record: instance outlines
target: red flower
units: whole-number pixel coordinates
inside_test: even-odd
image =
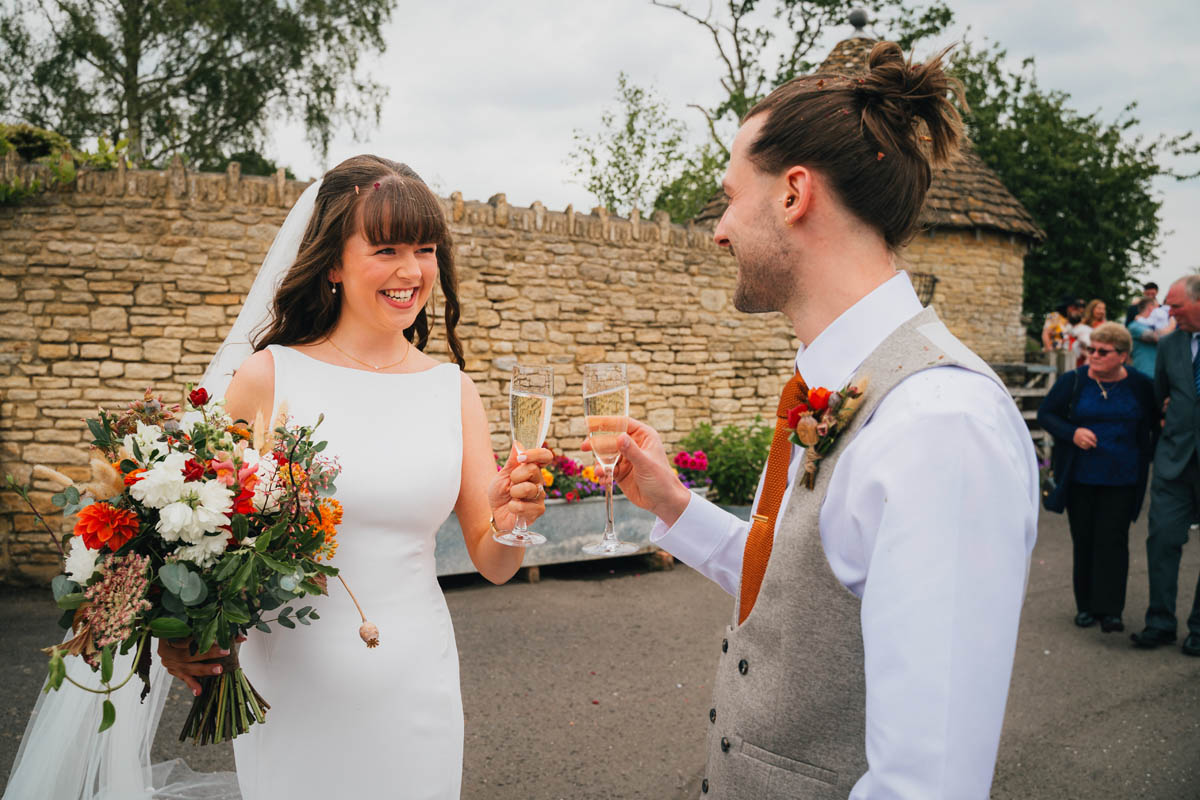
[[[565,496],[566,501],[569,503],[577,501],[579,498],[578,493],[572,490],[567,492]]]
[[[827,408],[831,391],[825,388],[819,387],[809,391],[808,396],[808,404],[814,412],[820,413]]]
[[[143,468],[139,468],[130,472],[124,476],[124,485],[128,487],[136,483],[142,479],[147,470]]]
[[[201,480],[205,473],[205,467],[193,458],[188,460],[185,464],[183,474],[185,482],[192,482]]]
[[[190,404],[195,408],[200,408],[207,404],[209,396],[205,388],[199,387],[189,393],[188,398]]]
[[[233,510],[234,514],[252,514],[255,510],[253,504],[254,493],[252,488],[243,488],[235,499]]]
[[[802,414],[809,410],[808,406],[804,403],[801,403],[794,407],[788,412],[787,422],[789,429],[795,429]]]
[[[86,548],[96,550],[105,545],[114,552],[124,545],[139,532],[139,520],[136,514],[129,510],[116,508],[106,503],[94,503],[80,510],[74,533],[82,538]]]

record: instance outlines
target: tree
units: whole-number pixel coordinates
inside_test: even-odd
[[[179,0],[7,0],[0,8],[0,59],[7,65],[0,79],[0,119],[21,120],[60,132],[74,143],[103,135],[114,141],[128,139],[128,156],[137,163],[161,163],[177,154],[195,163],[219,161],[232,150],[259,151],[269,122],[282,116],[302,120],[312,146],[326,153],[336,123],[377,123],[385,89],[357,72],[362,55],[385,49],[381,29],[391,15],[392,0]]]
[[[1129,103],[1111,123],[1101,120],[1097,113],[1083,114],[1071,108],[1068,93],[1043,89],[1037,82],[1034,59],[1027,59],[1015,70],[1005,67],[1006,52],[994,44],[975,47],[964,45],[954,58],[954,72],[963,81],[971,113],[966,117],[968,132],[978,153],[1045,230],[1047,239],[1032,249],[1025,260],[1024,310],[1032,315],[1032,327],[1040,330],[1042,317],[1065,294],[1099,297],[1112,309],[1122,308],[1134,292],[1137,275],[1154,263],[1161,240],[1161,202],[1153,188],[1154,178],[1169,177],[1185,181],[1198,173],[1182,174],[1165,166],[1165,157],[1193,155],[1200,151],[1190,132],[1179,136],[1147,138],[1134,135],[1136,103]]]
[[[601,118],[601,133],[588,135],[578,129],[574,131],[575,148],[570,156],[576,175],[584,179],[584,184],[611,212],[628,215],[634,208],[644,211],[650,208],[658,188],[672,179],[675,165],[681,158],[685,128],[682,122],[668,116],[664,102],[650,89],[644,89],[629,82],[625,72],[618,75],[617,92],[620,110],[604,109]]]
[[[846,23],[853,8],[864,7],[882,28],[889,31],[906,48],[919,39],[945,30],[954,16],[942,0],[934,0],[927,6],[915,6],[904,0],[775,0],[765,19],[759,0],[728,0],[715,12],[711,4],[703,15],[692,9],[693,4],[651,0],[653,5],[675,12],[701,27],[712,40],[720,70],[721,99],[709,108],[693,102],[687,106],[701,112],[708,140],[689,151],[680,144],[671,152],[673,163],[658,162],[654,209],[668,210],[673,220],[683,222],[695,216],[717,191],[729,157],[728,142],[739,120],[775,86],[816,67],[808,57],[832,28]],[[603,123],[606,130],[591,141],[591,149],[581,154],[586,158],[600,154],[599,163],[584,160],[580,166],[593,173],[614,175],[620,170],[617,162],[603,159],[605,137],[615,135],[610,123]],[[641,132],[626,127],[622,135],[631,140],[650,140],[656,133],[649,126]],[[673,133],[683,126],[668,115],[666,107],[659,104],[657,120],[671,120]],[[626,104],[626,117],[645,125],[650,116],[630,113],[637,110]],[[615,206],[634,205],[633,198],[616,199]]]

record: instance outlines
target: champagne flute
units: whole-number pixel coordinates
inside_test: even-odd
[[[518,364],[514,367],[510,384],[510,425],[513,442],[518,454],[541,446],[547,436],[551,415],[553,399],[553,369],[548,366],[530,366]],[[525,546],[544,543],[546,539],[543,535],[529,530],[526,521],[518,516],[514,529],[510,531],[493,533],[493,539],[509,546]]]
[[[602,540],[595,544],[584,546],[581,550],[590,555],[621,555],[636,552],[639,548],[636,544],[619,541],[615,532],[613,516],[613,472],[619,460],[618,439],[628,429],[628,383],[625,363],[584,364],[583,388],[584,406],[592,449],[596,460],[608,475],[605,491],[607,518]]]

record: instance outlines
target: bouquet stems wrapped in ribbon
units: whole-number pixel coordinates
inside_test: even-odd
[[[222,675],[204,678],[180,737],[204,744],[231,739],[264,720],[269,704],[257,693],[238,663],[236,643],[251,627],[268,634],[277,626],[294,628],[320,618],[309,604],[296,609],[305,596],[326,594],[326,580],[339,574],[328,562],[337,550],[336,531],[343,510],[332,496],[340,465],[322,453],[327,443],[313,439],[317,425],[296,427],[281,408],[273,424],[236,422],[201,388],[188,393],[188,415],[148,392],[118,416],[104,411],[86,422],[92,436],[91,480],[77,487],[69,477],[39,465],[33,474],[62,488],[50,501],[76,520],[73,531],[59,538],[41,516],[28,488],[8,477],[9,486],[26,500],[53,538],[65,562],[65,571],[51,582],[55,600],[64,613],[60,623],[75,636],[45,650],[50,656],[47,691],[60,688],[65,680],[81,690],[110,695],[137,674],[148,682],[153,636],[188,640],[193,653],[205,653],[216,644],[228,651]],[[63,658],[80,656],[99,674],[101,688],[84,686],[67,676]],[[115,654],[136,649],[133,671],[116,685],[112,674]],[[115,723],[115,709],[106,696],[100,731]]]

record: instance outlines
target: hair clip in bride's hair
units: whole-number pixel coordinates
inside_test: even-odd
[[[381,182],[375,182],[374,184],[374,188],[377,189],[379,189],[381,184],[379,183]]]
[[[360,194],[360,190],[358,186],[356,185],[354,186],[355,194],[358,195]]]
[[[877,161],[881,160],[885,157],[885,153],[881,151],[880,151],[878,152],[877,153]]]

